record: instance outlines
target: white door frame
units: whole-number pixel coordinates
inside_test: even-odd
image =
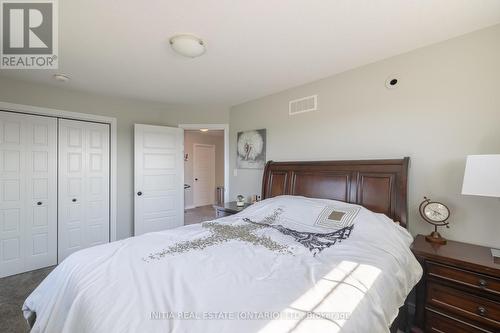
[[[110,137],[111,141],[110,152],[110,241],[115,241],[117,236],[116,231],[117,205],[117,122],[116,118],[90,114],[47,108],[27,105],[8,103],[0,101],[0,111],[9,111],[19,113],[47,116],[51,117],[104,123],[110,125]]]
[[[230,187],[229,180],[229,124],[180,124],[177,126],[186,130],[198,130],[202,129],[217,130],[224,130],[224,198],[225,202],[229,202],[229,185]]]
[[[213,165],[213,170],[210,181],[213,184],[212,196],[213,202],[209,204],[211,205],[215,203],[215,175],[216,171],[215,168],[216,150],[216,146],[213,144],[206,144],[194,143],[193,146],[193,177],[195,177],[194,171],[195,169],[196,153],[196,147],[203,147],[212,149],[213,153],[213,160],[209,162]],[[197,182],[193,181],[193,206],[198,207],[200,206],[199,203],[195,202],[195,187],[196,183]]]

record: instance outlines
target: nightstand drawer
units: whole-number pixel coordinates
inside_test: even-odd
[[[426,310],[426,327],[425,332],[430,333],[495,333],[491,330],[486,330],[479,327],[456,319],[434,310]]]
[[[430,306],[442,309],[451,314],[474,321],[480,324],[500,330],[500,304],[491,300],[473,295],[469,293],[433,282],[434,281],[428,281],[427,290],[427,302]]]
[[[424,273],[422,279],[416,287],[416,307],[414,320],[416,331],[435,332],[489,332],[500,333],[500,266],[494,262],[489,247],[448,240],[447,245],[438,245],[428,242],[424,235],[417,235],[411,248],[424,269]]]
[[[427,264],[427,271],[429,276],[436,277],[457,283],[471,287],[477,288],[496,295],[500,295],[500,279],[493,278],[485,275],[479,274],[464,270],[428,261]]]

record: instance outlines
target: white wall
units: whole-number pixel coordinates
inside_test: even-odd
[[[134,197],[133,184],[133,127],[134,123],[158,125],[176,126],[181,123],[228,123],[228,108],[220,106],[208,106],[172,105],[115,97],[108,97],[49,86],[17,81],[0,77],[0,101],[21,104],[78,112],[103,115],[117,118],[118,186],[117,239],[130,237],[133,232],[133,201]]]
[[[291,160],[323,160],[389,158],[411,157],[409,180],[410,231],[414,234],[431,232],[431,227],[420,220],[417,208],[424,195],[448,203],[452,212],[450,229],[441,230],[444,236],[455,240],[500,247],[500,199],[464,196],[460,194],[466,154],[500,153],[500,24],[493,27],[395,57],[234,107],[230,111],[230,137],[231,199],[240,193],[247,195],[261,193],[262,170],[238,170],[238,176],[232,176],[236,158],[236,133],[242,130],[267,128],[267,159],[276,161]],[[288,100],[319,93],[319,111],[288,117]],[[400,85],[398,89],[388,90],[383,83],[392,73],[399,73]]]
[[[185,207],[193,207],[193,181],[194,177],[193,172],[193,144],[200,144],[215,145],[215,186],[224,186],[224,131],[216,131],[222,133],[222,135],[217,135],[209,132],[189,131],[185,131],[184,150],[185,154],[188,154],[188,161],[185,162],[184,167],[185,175],[184,173],[185,183],[192,187],[186,190],[185,191]]]

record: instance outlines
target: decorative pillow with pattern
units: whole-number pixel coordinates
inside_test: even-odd
[[[242,212],[240,215],[254,221],[261,221],[266,220],[265,223],[272,224],[278,224],[290,229],[303,232],[318,233],[330,233],[351,226],[355,221],[357,215],[360,210],[360,206],[329,200],[315,199],[297,196],[279,196],[261,202]],[[281,214],[274,216],[269,216],[269,212],[279,210]]]

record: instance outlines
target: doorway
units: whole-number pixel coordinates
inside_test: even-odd
[[[185,200],[185,224],[192,224],[215,219],[215,211],[212,204],[223,202],[227,189],[227,185],[226,178],[227,174],[226,143],[226,133],[225,128],[219,129],[205,128],[209,125],[192,125],[186,129],[185,125],[179,125],[185,128],[184,134],[184,175],[185,191],[184,196]],[[193,128],[192,126],[199,126],[200,128]]]

